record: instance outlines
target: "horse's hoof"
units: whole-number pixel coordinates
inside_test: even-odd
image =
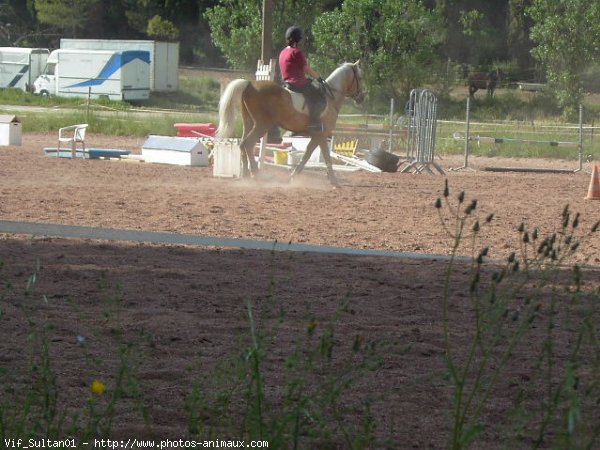
[[[262,171],[257,171],[253,176],[253,180],[258,183],[266,183],[272,181],[273,177],[270,175]]]
[[[338,181],[336,177],[328,177],[328,179],[333,189],[336,189],[341,187],[341,186]]]

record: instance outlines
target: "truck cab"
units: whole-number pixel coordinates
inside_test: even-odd
[[[33,93],[38,94],[43,96],[54,95],[56,94],[56,81],[55,72],[57,64],[56,54],[52,52],[47,60],[46,65],[43,71],[40,75],[35,81],[33,85]]]

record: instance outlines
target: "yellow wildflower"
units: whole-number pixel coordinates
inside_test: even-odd
[[[317,324],[314,320],[310,320],[307,326],[307,331],[309,335],[312,335],[316,328]]]
[[[96,394],[100,395],[104,393],[106,389],[106,388],[105,384],[98,380],[93,380],[91,385],[91,389],[94,394]]]

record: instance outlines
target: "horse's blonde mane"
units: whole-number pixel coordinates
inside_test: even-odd
[[[339,76],[341,72],[346,70],[349,67],[353,65],[353,63],[351,63],[345,62],[334,70],[327,78],[327,83],[331,85],[332,88],[337,90],[341,90],[342,86],[337,84],[341,81],[340,76]]]

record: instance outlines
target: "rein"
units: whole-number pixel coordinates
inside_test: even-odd
[[[322,80],[320,84],[322,85],[326,95],[330,97],[332,99],[334,99],[334,95],[333,90],[329,84],[326,80]]]
[[[362,94],[360,85],[359,78],[355,65],[351,65],[351,66],[353,73],[353,78],[351,86],[351,90],[354,85],[354,82],[356,82],[356,86],[357,86],[355,94],[349,97],[355,100],[356,99]]]
[[[356,67],[354,65],[350,65],[352,69],[353,73],[353,77],[350,90],[352,90],[356,82],[356,92],[352,95],[348,95],[351,99],[355,100],[362,95],[362,92],[360,84],[359,78]],[[333,92],[334,91],[342,92],[342,89],[335,89],[330,86],[328,82],[324,80],[323,85],[326,89],[328,95],[332,98],[334,97]]]

